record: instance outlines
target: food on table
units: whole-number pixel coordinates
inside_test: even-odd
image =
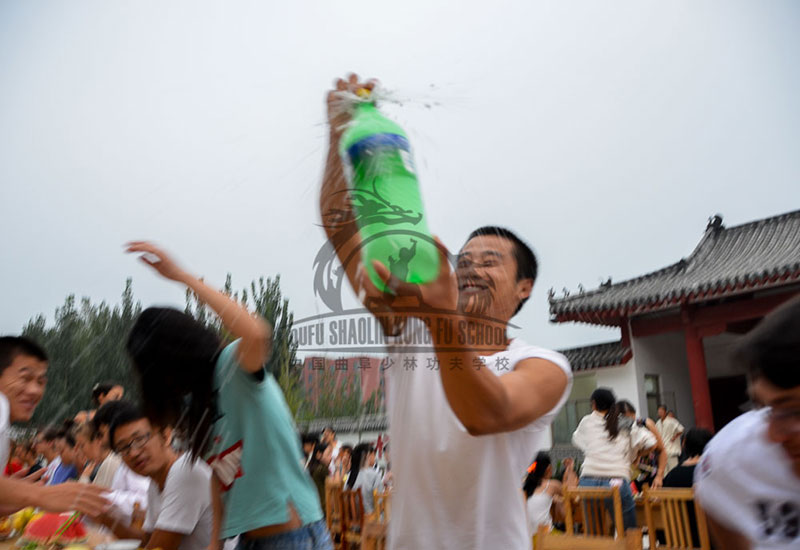
[[[12,526],[13,529],[18,532],[22,532],[30,521],[36,516],[35,508],[31,507],[27,507],[15,513],[11,516]]]
[[[8,517],[2,517],[0,520],[0,539],[8,537],[11,533],[13,529],[12,519]]]
[[[61,513],[63,514],[46,513],[29,522],[17,544],[25,550],[40,550],[46,548],[61,548],[86,542],[88,538],[88,534],[84,526],[76,514]]]

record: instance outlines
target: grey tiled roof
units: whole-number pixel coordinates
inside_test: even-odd
[[[630,347],[624,346],[619,341],[611,342],[560,350],[559,351],[567,357],[574,372],[583,371],[602,367],[622,365],[631,357],[632,353]]]
[[[684,303],[694,303],[800,282],[800,210],[781,215],[727,228],[722,223],[722,217],[716,216],[711,219],[702,238],[690,256],[664,268],[633,279],[613,284],[607,283],[594,290],[555,299],[551,292],[550,303],[551,320],[555,322],[576,321],[603,324],[610,324],[632,315],[665,309]]]

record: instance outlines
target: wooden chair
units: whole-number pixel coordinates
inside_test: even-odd
[[[362,539],[362,550],[385,550],[386,544],[388,525],[391,515],[391,492],[387,491],[382,493],[373,490],[374,513],[365,521]]]
[[[642,550],[642,536],[641,529],[628,529],[625,537],[613,539],[606,537],[591,537],[570,535],[552,534],[547,526],[540,526],[534,539],[533,550]]]
[[[391,491],[389,490],[383,492],[373,491],[374,513],[375,520],[383,524],[388,524],[391,514]]]
[[[663,488],[655,490],[649,489],[644,491],[643,496],[645,508],[645,515],[651,549],[660,548],[665,549],[689,549],[710,550],[709,532],[705,515],[702,509],[695,504],[693,490],[689,488]],[[663,529],[666,545],[658,544],[656,532]]]
[[[325,503],[326,523],[335,547],[341,549],[347,548],[343,536],[342,507],[342,481],[334,481],[332,478],[326,478],[325,483]],[[336,543],[337,538],[340,541]]]
[[[583,535],[590,537],[604,537],[609,538],[613,537],[613,527],[617,526],[618,533],[624,532],[621,499],[618,487],[598,488],[577,487],[573,488],[564,487],[563,493],[564,501],[566,531],[567,535],[575,535],[575,516],[582,516]],[[612,505],[613,521],[607,510],[607,503],[610,499]]]
[[[342,536],[346,549],[351,544],[361,546],[365,520],[361,488],[354,490],[343,490],[341,494],[342,504]]]

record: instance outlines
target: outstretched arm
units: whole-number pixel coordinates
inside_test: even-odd
[[[327,101],[329,128],[329,144],[320,196],[320,213],[326,234],[345,270],[349,281],[354,290],[358,291],[356,284],[356,271],[360,261],[360,248],[361,240],[358,231],[345,229],[347,225],[356,228],[347,183],[339,153],[340,139],[351,117],[347,100],[342,96],[348,92],[355,93],[359,87],[372,88],[374,83],[359,84],[357,75],[350,74],[347,81],[339,78],[336,82],[336,88],[328,92]]]
[[[0,477],[0,507],[5,515],[29,506],[38,507],[51,512],[63,512],[75,510],[91,516],[98,515],[105,511],[110,503],[102,496],[107,490],[98,486],[82,484],[75,482],[68,482],[52,486],[44,486],[23,480],[4,477]]]
[[[656,438],[657,442],[655,449],[658,454],[658,463],[657,472],[652,484],[652,489],[657,489],[663,486],[663,482],[664,474],[667,462],[667,454],[663,440],[655,424],[651,419],[647,418],[645,422],[647,428]]]
[[[348,93],[354,94],[360,89],[373,90],[376,81],[359,82],[358,75],[350,74],[348,80],[338,79],[334,90],[328,91],[327,104],[329,124],[329,144],[319,201],[321,218],[327,237],[344,269],[351,287],[362,303],[375,315],[390,313],[392,309],[385,302],[382,292],[367,294],[367,290],[360,283],[360,274],[363,270],[361,263],[361,238],[358,230],[339,151],[340,139],[351,117],[348,102],[344,95]],[[378,316],[386,334],[396,334],[403,326],[389,326],[390,321],[388,316]]]
[[[269,324],[262,318],[251,314],[244,306],[185,271],[176,264],[168,254],[151,243],[143,241],[128,242],[127,253],[142,253],[140,259],[166,278],[186,285],[196,294],[199,300],[205,303],[217,314],[228,331],[237,338],[241,339],[238,349],[238,362],[246,372],[255,372],[260,370],[270,354],[272,341],[272,330]]]

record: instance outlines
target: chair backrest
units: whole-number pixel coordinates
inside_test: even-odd
[[[709,534],[705,515],[702,509],[695,504],[693,490],[689,488],[663,488],[654,490],[650,488],[643,493],[645,508],[645,516],[648,527],[650,543],[650,548],[677,549],[691,549],[710,550]],[[657,546],[656,535],[656,530],[663,530],[666,544]]]
[[[566,531],[569,535],[575,534],[575,523],[582,523],[584,535],[598,537],[609,537],[613,536],[612,526],[616,526],[619,533],[624,532],[621,499],[618,487],[599,488],[577,487],[571,488],[563,487]],[[608,515],[606,502],[610,500],[613,517]]]
[[[326,520],[329,530],[333,533],[341,532],[342,512],[342,481],[334,481],[332,478],[326,478],[325,483],[325,504]]]
[[[642,534],[641,529],[628,529],[624,537],[613,539],[606,537],[589,537],[564,534],[551,534],[547,526],[540,526],[534,541],[534,550],[642,550]]]
[[[364,511],[362,494],[360,488],[353,490],[343,490],[341,494],[342,496],[342,517],[343,531],[363,532],[364,524]]]
[[[383,492],[378,492],[376,489],[373,493],[374,511],[373,516],[374,520],[383,524],[388,524],[391,517],[391,491],[388,490]]]

